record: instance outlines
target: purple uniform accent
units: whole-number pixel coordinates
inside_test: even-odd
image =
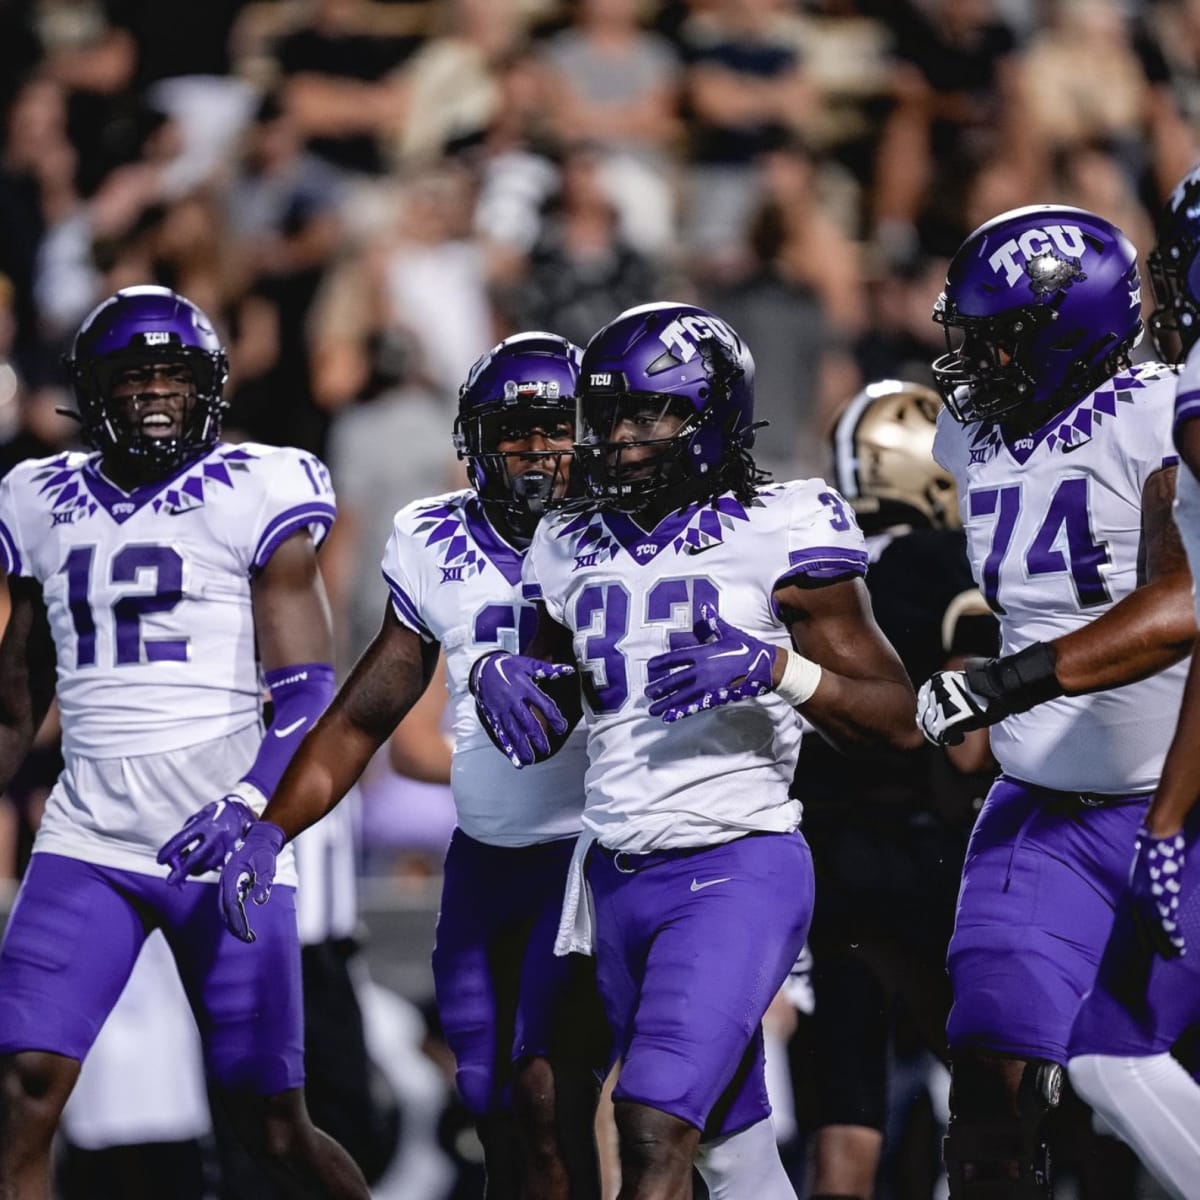
[[[1194,390],[1176,392],[1173,428],[1174,439],[1178,445],[1181,427],[1188,422],[1200,416],[1200,391]]]
[[[397,618],[421,637],[425,642],[433,642],[437,640],[423,620],[415,603],[404,589],[387,572],[383,572],[384,579],[388,585]]]
[[[1083,996],[1092,985],[1112,926],[1117,900],[1125,885],[1136,834],[1148,804],[1149,796],[1110,797],[1102,806],[1090,806],[1074,794],[1054,791],[1001,776],[993,785],[974,828],[968,848],[948,964],[955,998],[946,1030],[951,1048],[976,1047],[1026,1058],[1043,1058],[1065,1065],[1070,1028]]]
[[[718,846],[637,856],[593,848],[586,869],[595,907],[597,983],[615,1039],[614,1054],[624,1060],[613,1098],[647,1105],[691,1123],[709,1139],[745,1129],[771,1114],[765,1086],[761,1019],[801,951],[811,920],[814,888],[811,853],[800,833],[750,835]]]
[[[19,576],[22,572],[21,557],[11,533],[5,524],[0,521],[0,567],[7,576]]]
[[[1185,1030],[1200,1022],[1200,810],[1193,810],[1185,829],[1188,846],[1181,882],[1181,899],[1178,922],[1188,947],[1185,956],[1168,960],[1150,952],[1137,935],[1127,897],[1122,902],[1092,990],[1084,999],[1070,1036],[1070,1056],[1092,1054],[1138,1057],[1168,1052]]]
[[[570,838],[523,847],[496,847],[479,842],[456,829],[446,856],[442,898],[432,962],[438,1008],[446,1040],[456,1057],[458,1089],[468,1110],[477,1118],[508,1106],[512,1063],[523,1058],[550,1055],[555,1027],[571,998],[575,965],[570,958],[555,957],[553,947],[574,840]],[[571,1020],[568,1037],[584,1035]],[[598,1073],[607,1063],[596,1062]]]
[[[298,532],[316,526],[314,541],[318,546],[333,524],[336,514],[336,506],[327,502],[316,500],[294,507],[278,515],[270,522],[260,538],[252,560],[254,568],[262,568],[282,543]]]
[[[287,666],[265,673],[264,680],[270,692],[273,705],[272,724],[266,732],[254,762],[243,778],[268,798],[272,795],[295,751],[306,733],[311,730],[332,699],[335,689],[334,667],[324,663],[306,663]]]
[[[189,883],[177,889],[163,879],[43,852],[33,855],[0,947],[0,1054],[39,1049],[82,1060],[123,989],[146,937],[153,928],[161,927],[171,947],[200,1030],[208,1072],[222,1089],[268,1095],[301,1086],[304,1080],[299,939],[295,919],[295,890],[277,887],[272,904],[256,911],[258,941],[250,947],[227,934],[218,911],[214,884]]]

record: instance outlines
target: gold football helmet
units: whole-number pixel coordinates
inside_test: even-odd
[[[837,421],[833,434],[835,484],[860,515],[876,514],[900,505],[935,528],[961,528],[955,481],[932,457],[936,419],[943,402],[933,389],[917,383],[886,379],[867,386],[850,401]],[[909,515],[897,510],[897,522]]]

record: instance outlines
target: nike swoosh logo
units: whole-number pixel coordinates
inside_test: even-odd
[[[301,717],[291,724],[283,728],[273,730],[274,735],[279,738],[283,738],[288,736],[303,726],[308,721],[308,717]]]
[[[1083,447],[1089,444],[1092,439],[1090,438],[1077,442],[1068,445],[1064,444],[1061,448],[1063,453],[1070,453]]]
[[[691,882],[690,891],[697,892],[706,888],[722,883],[730,881],[733,877],[724,877],[717,879],[711,880],[700,883],[694,877]]]
[[[704,553],[724,543],[719,541],[715,541],[702,545],[688,545],[688,555],[696,555]]]

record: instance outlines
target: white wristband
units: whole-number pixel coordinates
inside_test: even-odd
[[[225,795],[235,797],[254,812],[256,816],[260,816],[267,803],[267,798],[258,787],[246,780],[242,780]]]
[[[822,675],[822,669],[819,665],[789,648],[787,652],[787,661],[781,680],[773,691],[795,708],[808,701],[816,691]]]

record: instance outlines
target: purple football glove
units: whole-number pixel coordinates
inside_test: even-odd
[[[188,876],[197,876],[221,867],[237,842],[257,819],[255,813],[233,793],[206,805],[191,816],[176,834],[163,844],[157,855],[157,863],[171,867],[167,882],[179,887]]]
[[[1151,949],[1167,960],[1186,954],[1185,938],[1179,924],[1179,912],[1185,856],[1185,839],[1182,832],[1157,839],[1143,827],[1138,832],[1129,883],[1135,922],[1141,937]]]
[[[763,694],[773,689],[772,671],[777,648],[735,628],[722,619],[713,606],[701,605],[700,615],[692,629],[698,644],[672,650],[650,659],[647,665],[650,682],[646,689],[650,713],[670,723],[701,711]]]
[[[555,664],[526,656],[497,651],[484,656],[475,663],[470,673],[469,687],[476,700],[479,717],[489,728],[494,741],[516,768],[537,763],[552,753],[546,730],[534,713],[540,713],[550,730],[556,734],[567,732],[568,723],[556,704],[537,685],[537,681],[560,678],[574,673],[574,668],[565,664]]]
[[[232,852],[222,871],[219,882],[219,899],[222,916],[229,931],[244,942],[252,943],[256,937],[248,921],[245,904],[248,897],[260,906],[267,903],[275,877],[277,858],[283,849],[286,838],[284,831],[271,822],[256,820]]]

